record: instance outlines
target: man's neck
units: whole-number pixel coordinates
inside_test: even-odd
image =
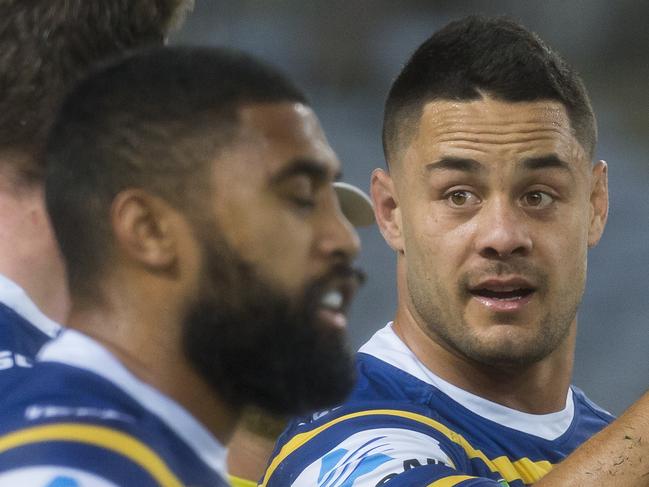
[[[506,366],[489,366],[471,360],[464,356],[441,345],[427,334],[407,310],[400,309],[393,327],[394,331],[415,355],[429,370],[442,379],[466,391],[498,404],[520,411],[532,414],[546,414],[556,412],[564,409],[572,372],[575,326],[562,345],[549,356],[536,363],[525,366],[518,365]]]
[[[45,208],[42,185],[33,185],[21,188],[11,188],[8,180],[4,179],[0,183],[0,273],[12,280],[22,287],[39,309],[50,318],[61,323],[65,321],[69,305],[68,295],[64,268]]]
[[[181,405],[223,444],[227,443],[233,433],[239,414],[224,403],[214,391],[190,365],[182,352],[180,339],[177,335],[179,327],[169,299],[164,306],[159,300],[151,299],[150,303],[157,302],[158,306],[147,307],[140,304],[146,301],[143,297],[139,306],[133,307],[118,298],[104,296],[105,300],[97,306],[87,305],[80,307],[75,303],[70,313],[69,326],[95,339],[113,353],[136,377],[152,386]],[[130,294],[133,300],[139,300],[134,296],[135,292]]]

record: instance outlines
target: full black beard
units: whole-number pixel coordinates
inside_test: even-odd
[[[270,283],[256,275],[253,269],[223,243],[204,245],[204,273],[201,295],[187,313],[183,330],[183,344],[186,357],[193,366],[213,388],[216,394],[233,408],[254,405],[277,415],[293,415],[330,407],[343,401],[355,382],[352,356],[347,345],[345,332],[319,322],[316,314],[323,289],[331,279],[349,276],[353,271],[346,266],[335,268],[328,274],[313,282],[299,300],[292,300]]]

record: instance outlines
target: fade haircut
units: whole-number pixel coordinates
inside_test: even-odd
[[[141,188],[161,198],[190,217],[204,214],[205,197],[210,195],[209,183],[212,166],[220,151],[238,142],[240,110],[246,104],[288,102],[307,103],[303,93],[274,69],[247,55],[226,49],[177,47],[155,49],[136,54],[95,73],[79,84],[66,98],[49,137],[46,152],[46,204],[67,268],[71,291],[78,297],[93,286],[109,257],[113,239],[109,216],[112,202],[118,193],[127,188]]]
[[[42,180],[42,162],[39,157],[45,143],[48,131],[62,97],[87,71],[92,64],[114,57],[127,50],[161,44],[172,28],[177,26],[193,4],[193,0],[0,0],[0,151],[27,155],[19,158],[23,167],[10,168],[19,180]]]
[[[578,74],[556,53],[546,46],[540,38],[512,20],[502,17],[490,18],[479,16],[470,16],[449,24],[434,34],[417,49],[392,85],[385,106],[383,133],[383,147],[388,164],[395,163],[417,131],[424,104],[434,100],[449,100],[468,101],[481,99],[483,93],[500,100],[511,102],[549,100],[561,102],[566,109],[574,135],[591,158],[597,138],[595,117],[584,85]]]

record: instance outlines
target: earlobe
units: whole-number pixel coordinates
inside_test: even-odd
[[[403,252],[404,248],[402,234],[401,209],[395,191],[394,183],[390,175],[385,171],[381,169],[375,169],[372,174],[371,185],[371,192],[377,224],[385,240],[392,249],[398,252]]]
[[[589,247],[594,247],[599,241],[603,233],[607,220],[609,203],[608,194],[608,169],[605,161],[598,161],[592,169],[593,176],[590,199],[590,224],[588,236],[588,243]]]
[[[128,189],[118,194],[113,201],[111,208],[111,221],[118,248],[134,261],[151,269],[162,270],[172,267],[176,260],[176,245],[169,217],[170,207],[159,198],[139,189]]]

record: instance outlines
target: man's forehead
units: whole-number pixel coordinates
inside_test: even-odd
[[[311,160],[333,173],[339,173],[340,164],[335,153],[327,141],[319,122],[312,109],[300,103],[284,102],[274,103],[252,104],[243,106],[239,111],[240,119],[240,143],[248,145],[251,149],[263,151],[269,171],[280,170],[283,164],[288,164],[296,160]]]
[[[429,135],[438,133],[442,135],[447,132],[464,132],[504,134],[524,129],[533,130],[534,128],[552,130],[573,136],[567,111],[561,103],[551,100],[543,100],[528,102],[511,102],[499,100],[487,96],[481,99],[468,101],[446,100],[434,100],[425,104],[422,110],[419,127],[419,132],[425,131]]]
[[[529,102],[508,102],[486,97],[479,100],[464,101],[436,100],[426,103],[423,108],[417,131],[406,151],[405,161],[416,159],[429,159],[434,157],[468,153],[474,153],[478,159],[481,152],[486,154],[492,151],[508,151],[526,156],[555,153],[565,160],[574,161],[587,158],[585,152],[574,135],[566,109],[561,103],[550,100],[544,100]]]

